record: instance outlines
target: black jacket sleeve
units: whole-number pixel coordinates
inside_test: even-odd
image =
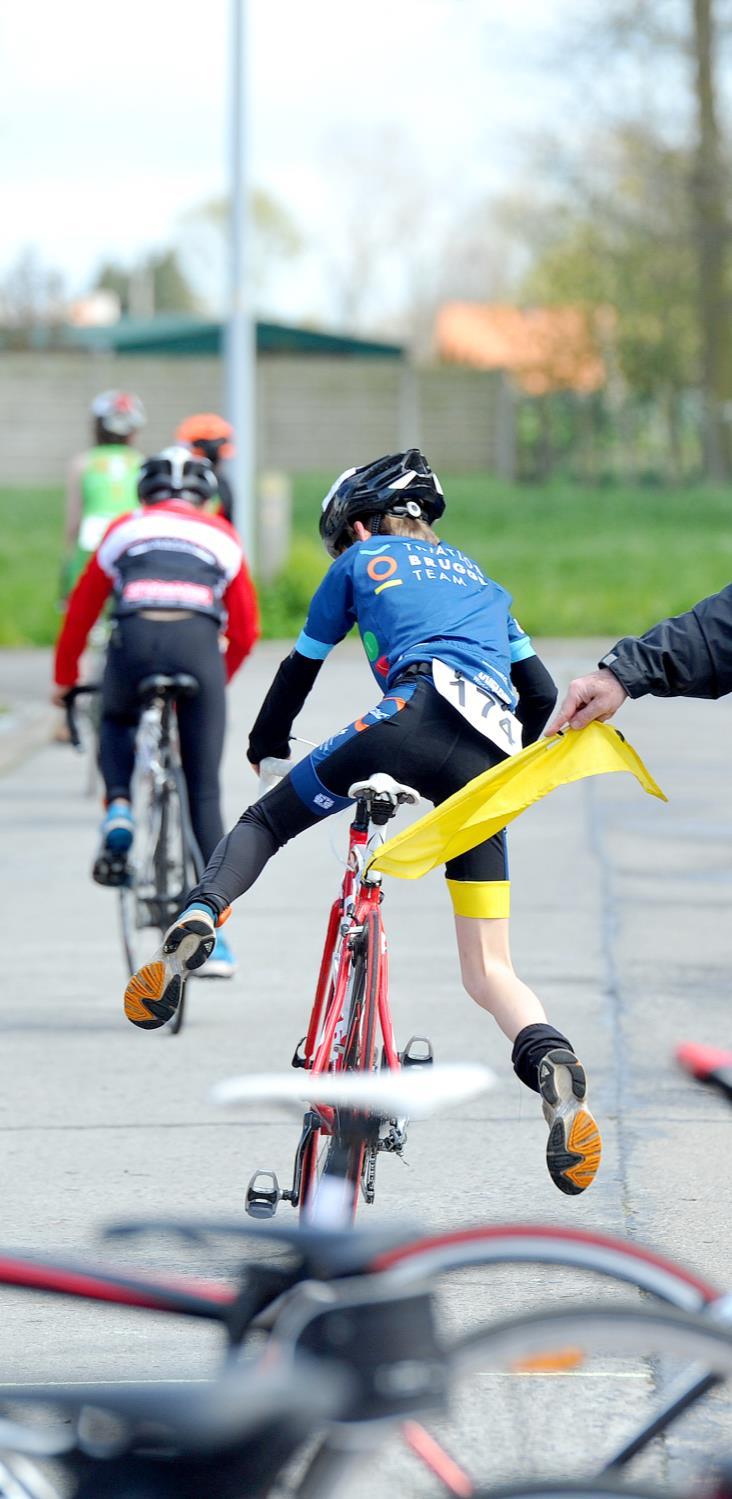
[[[520,699],[515,713],[522,726],[524,748],[538,739],[555,704],[557,693],[556,686],[550,674],[538,656],[534,655],[512,665],[511,672],[512,681]]]
[[[312,687],[323,662],[308,658],[293,650],[280,665],[251,731],[247,755],[251,764],[259,764],[264,757],[287,758],[290,753],[289,736],[293,722],[300,711]]]
[[[599,664],[609,669],[633,699],[648,694],[663,697],[686,696],[715,699],[732,691],[732,584],[719,593],[703,600],[685,614],[662,621],[639,638],[621,639]]]

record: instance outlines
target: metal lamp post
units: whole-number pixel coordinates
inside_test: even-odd
[[[249,298],[249,219],[246,119],[247,0],[231,0],[230,149],[230,192],[229,305],[226,335],[226,400],[228,416],[235,430],[235,455],[230,463],[235,506],[234,517],[250,565],[255,563],[256,535],[254,491],[255,459],[255,330]]]

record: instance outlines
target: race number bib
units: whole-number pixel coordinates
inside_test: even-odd
[[[472,726],[508,755],[516,754],[522,749],[522,727],[514,714],[496,698],[481,689],[461,673],[438,659],[432,659],[432,673],[436,689]]]

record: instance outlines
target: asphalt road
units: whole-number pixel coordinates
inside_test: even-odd
[[[535,1100],[513,1079],[507,1042],[459,988],[449,905],[439,873],[415,885],[388,880],[387,901],[397,1039],[427,1033],[440,1060],[482,1058],[496,1070],[500,1085],[485,1099],[411,1131],[407,1163],[380,1161],[374,1218],[409,1217],[432,1227],[504,1218],[572,1223],[624,1233],[684,1259],[722,1284],[732,1284],[730,1116],[722,1101],[679,1076],[670,1059],[677,1038],[730,1042],[732,811],[728,771],[732,704],[645,702],[626,707],[620,722],[671,799],[666,807],[644,796],[630,776],[612,776],[562,790],[521,819],[511,833],[514,960],[586,1062],[605,1145],[602,1173],[585,1197],[565,1200],[550,1183],[544,1167],[545,1126]],[[269,1109],[256,1116],[221,1114],[206,1098],[211,1083],[234,1072],[285,1068],[304,1029],[328,903],[337,886],[346,825],[342,818],[311,832],[281,853],[235,912],[227,930],[240,962],[235,980],[190,985],[189,1022],[178,1039],[128,1026],[120,1009],[124,978],[114,895],[90,883],[100,808],[84,792],[84,767],[67,747],[33,745],[0,780],[2,963],[0,1023],[1,1244],[50,1251],[95,1250],[97,1228],[111,1219],[164,1212],[240,1214],[250,1172],[264,1165],[287,1179],[297,1131],[292,1122]],[[1,1291],[3,1381],[200,1377],[216,1364],[219,1343],[204,1327]],[[654,1362],[610,1360],[597,1372],[556,1378],[483,1376],[481,1417],[466,1395],[463,1412],[475,1438],[485,1434],[485,1399],[492,1416],[486,1478],[540,1464],[566,1468],[593,1458],[644,1410],[667,1373]],[[470,1272],[445,1295],[445,1316],[454,1326],[474,1326],[479,1318],[570,1293],[580,1284],[559,1272]],[[243,751],[246,731],[281,652],[268,644],[234,684],[225,771],[225,817],[234,820],[256,791]],[[374,702],[374,688],[357,650],[346,645],[328,664],[300,721],[301,732],[315,741]],[[674,1480],[718,1445],[732,1447],[729,1400],[721,1393],[655,1449],[646,1470]],[[45,654],[0,655],[0,689],[23,718],[46,689]],[[593,642],[550,642],[544,653],[560,684],[598,657]],[[148,1241],[128,1251],[135,1263],[178,1272],[204,1263],[179,1246]],[[421,1492],[411,1470],[403,1470],[402,1493]]]

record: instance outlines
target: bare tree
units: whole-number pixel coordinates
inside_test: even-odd
[[[19,346],[25,346],[30,340],[34,329],[42,326],[54,328],[63,322],[65,308],[63,275],[57,270],[44,264],[35,247],[25,247],[0,283],[0,321],[9,331],[12,342]]]

